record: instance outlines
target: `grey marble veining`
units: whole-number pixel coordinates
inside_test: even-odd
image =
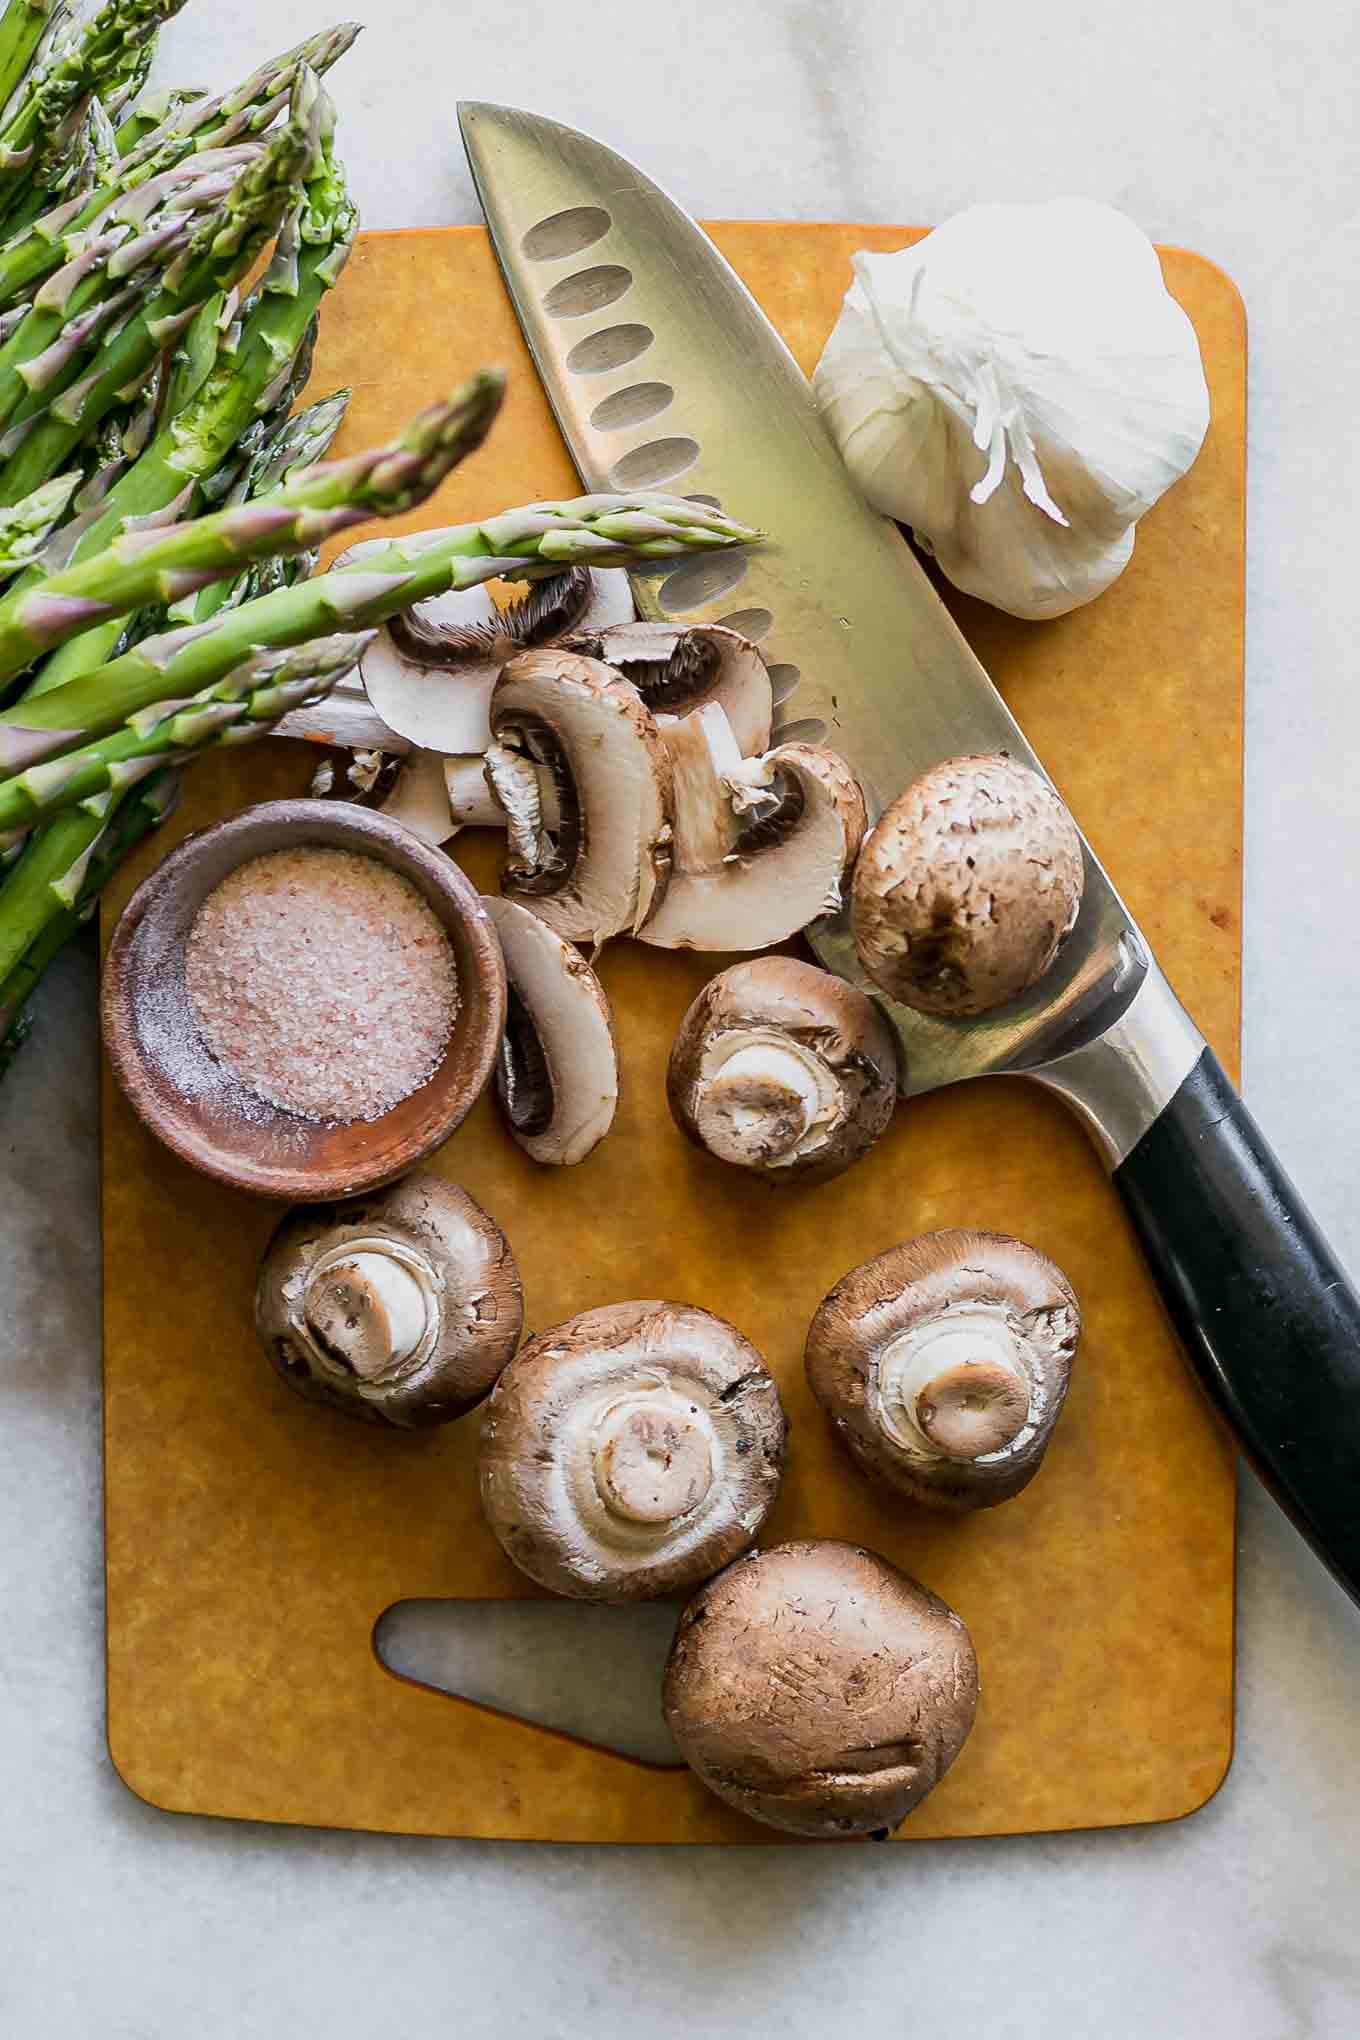
[[[93,966],[88,952],[69,957],[44,991],[39,1030],[0,1096],[0,1599],[6,1630],[0,1653],[0,2035],[11,2040],[273,2040],[292,2032],[504,2040],[695,2036],[986,2033],[990,2040],[1352,2040],[1360,2020],[1360,1619],[1254,1487],[1243,1485],[1239,1754],[1217,1800],[1186,1823],[1133,1832],[850,1852],[609,1851],[410,1841],[182,1821],[141,1806],[112,1775],[103,1743]],[[1360,315],[1360,19],[1327,0],[1268,10],[1232,0],[1054,0],[909,11],[896,0],[692,0],[686,9],[597,0],[585,11],[506,0],[491,14],[432,0],[383,0],[336,80],[345,152],[369,225],[440,223],[476,217],[453,126],[454,97],[507,98],[599,130],[708,216],[936,219],[977,198],[1081,191],[1120,202],[1157,236],[1202,248],[1232,271],[1247,297],[1252,344],[1246,1070],[1250,1099],[1344,1254],[1360,1266],[1355,1167],[1360,948],[1351,931],[1360,811],[1355,597],[1360,526],[1360,415],[1350,393]],[[320,22],[315,0],[193,0],[165,38],[164,75],[219,85]],[[1062,1762],[1035,1724],[1035,1762]]]

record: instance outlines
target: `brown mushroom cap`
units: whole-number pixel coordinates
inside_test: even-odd
[[[776,1386],[759,1354],[730,1324],[698,1308],[648,1299],[588,1311],[531,1339],[502,1376],[484,1414],[480,1463],[482,1502],[488,1523],[512,1561],[539,1584],[570,1597],[615,1603],[657,1597],[695,1585],[753,1544],[775,1498],[781,1478],[786,1425]]]
[[[955,1760],[973,1725],[978,1693],[977,1660],[964,1622],[948,1605],[877,1555],[838,1540],[792,1542],[741,1558],[695,1595],[683,1613],[664,1676],[665,1717],[683,1757],[712,1792],[759,1821],[797,1834],[826,1839],[893,1829],[934,1788]]]
[[[999,1504],[1021,1491],[1037,1472],[1063,1405],[1080,1332],[1080,1311],[1071,1285],[1047,1256],[1003,1234],[948,1229],[909,1241],[853,1269],[827,1295],[812,1321],[804,1356],[810,1387],[848,1450],[868,1476],[929,1507],[958,1512]]]
[[[458,1418],[484,1398],[519,1343],[523,1314],[520,1278],[505,1237],[492,1219],[461,1189],[428,1172],[415,1172],[386,1190],[346,1202],[295,1207],[280,1224],[262,1260],[256,1292],[256,1322],[260,1339],[281,1377],[300,1394],[364,1418],[407,1428],[434,1426]]]
[[[1068,811],[1042,777],[1003,755],[950,759],[921,775],[886,809],[862,847],[852,887],[851,922],[856,948],[867,973],[884,992],[919,1011],[947,1018],[979,1015],[1018,997],[1046,974],[1080,910],[1084,880],[1082,842]]]
[[[673,1047],[668,1070],[668,1099],[677,1124],[696,1144],[735,1166],[761,1171],[776,1183],[825,1181],[841,1173],[866,1153],[889,1124],[898,1092],[894,1034],[871,1000],[853,985],[800,959],[775,954],[732,966],[708,983],[686,1012]]]

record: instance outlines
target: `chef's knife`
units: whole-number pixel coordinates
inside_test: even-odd
[[[757,637],[772,667],[784,736],[821,738],[847,755],[878,804],[946,756],[1004,751],[1043,769],[908,546],[858,495],[820,419],[806,378],[739,278],[683,209],[624,159],[586,135],[521,110],[471,102],[459,108],[463,139],[508,290],[565,439],[588,489],[660,488],[712,497],[772,538],[758,553],[703,556],[634,583],[643,614],[696,621],[721,618]],[[1194,1368],[1268,1486],[1349,1591],[1360,1600],[1360,1301],[1088,846],[1085,896],[1077,925],[1048,976],[1020,1001],[973,1021],[941,1021],[886,1003],[900,1039],[906,1095],[987,1073],[1025,1073],[1060,1093],[1086,1122],[1123,1197]],[[843,917],[808,931],[826,966],[864,984]]]

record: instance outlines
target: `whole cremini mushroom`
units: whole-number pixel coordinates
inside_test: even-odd
[[[675,1122],[691,1140],[725,1162],[762,1173],[771,1183],[820,1182],[838,1175],[867,1153],[891,1121],[898,1088],[893,1032],[869,998],[856,987],[797,958],[775,954],[734,965],[711,980],[690,1006],[677,1033],[668,1068],[667,1093]]]
[[[428,1172],[415,1172],[388,1189],[346,1202],[295,1207],[284,1219],[265,1252],[257,1283],[255,1324],[278,1374],[298,1393],[356,1416],[407,1428],[428,1427],[456,1419],[484,1398],[516,1348],[523,1322],[521,1281],[507,1242],[494,1220],[461,1189]]]
[[[788,1832],[823,1839],[892,1831],[939,1782],[961,1750],[973,1724],[978,1694],[977,1660],[964,1622],[948,1605],[879,1556],[846,1543],[819,1539],[785,1544],[741,1558],[694,1596],[681,1617],[663,1681],[664,1714],[681,1754],[710,1791],[755,1819]]]
[[[852,887],[851,923],[856,949],[867,974],[888,995],[921,1012],[951,1019],[979,1015],[1017,998],[1046,974],[1079,914],[1085,877],[1081,839],[1065,806],[1043,778],[1005,755],[952,758],[921,775],[886,809],[862,846]]]
[[[775,1499],[781,1479],[786,1425],[776,1385],[759,1354],[734,1327],[705,1310],[648,1299],[590,1310],[531,1339],[501,1377],[484,1413],[480,1461],[482,1504],[488,1523],[512,1561],[537,1583],[563,1595],[605,1603],[651,1598],[690,1588],[752,1545]]]
[[[911,1240],[853,1269],[826,1296],[812,1322],[804,1355],[809,1383],[838,1435],[865,1473],[916,1502],[954,1513],[995,1505],[1021,1492],[1039,1469],[1066,1396],[1081,1323],[1077,1299],[1067,1279],[1044,1254],[1004,1234],[948,1229]]]

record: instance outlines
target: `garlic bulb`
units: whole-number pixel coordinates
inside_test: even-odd
[[[1052,618],[1090,601],[1119,576],[1133,552],[1135,522],[1194,461],[1208,427],[1209,399],[1194,327],[1165,287],[1156,251],[1135,224],[1110,207],[1077,198],[1044,203],[979,205],[957,216],[908,250],[855,256],[855,278],[814,376],[816,395],[848,466],[873,506],[910,527],[954,585],[1018,617]]]

